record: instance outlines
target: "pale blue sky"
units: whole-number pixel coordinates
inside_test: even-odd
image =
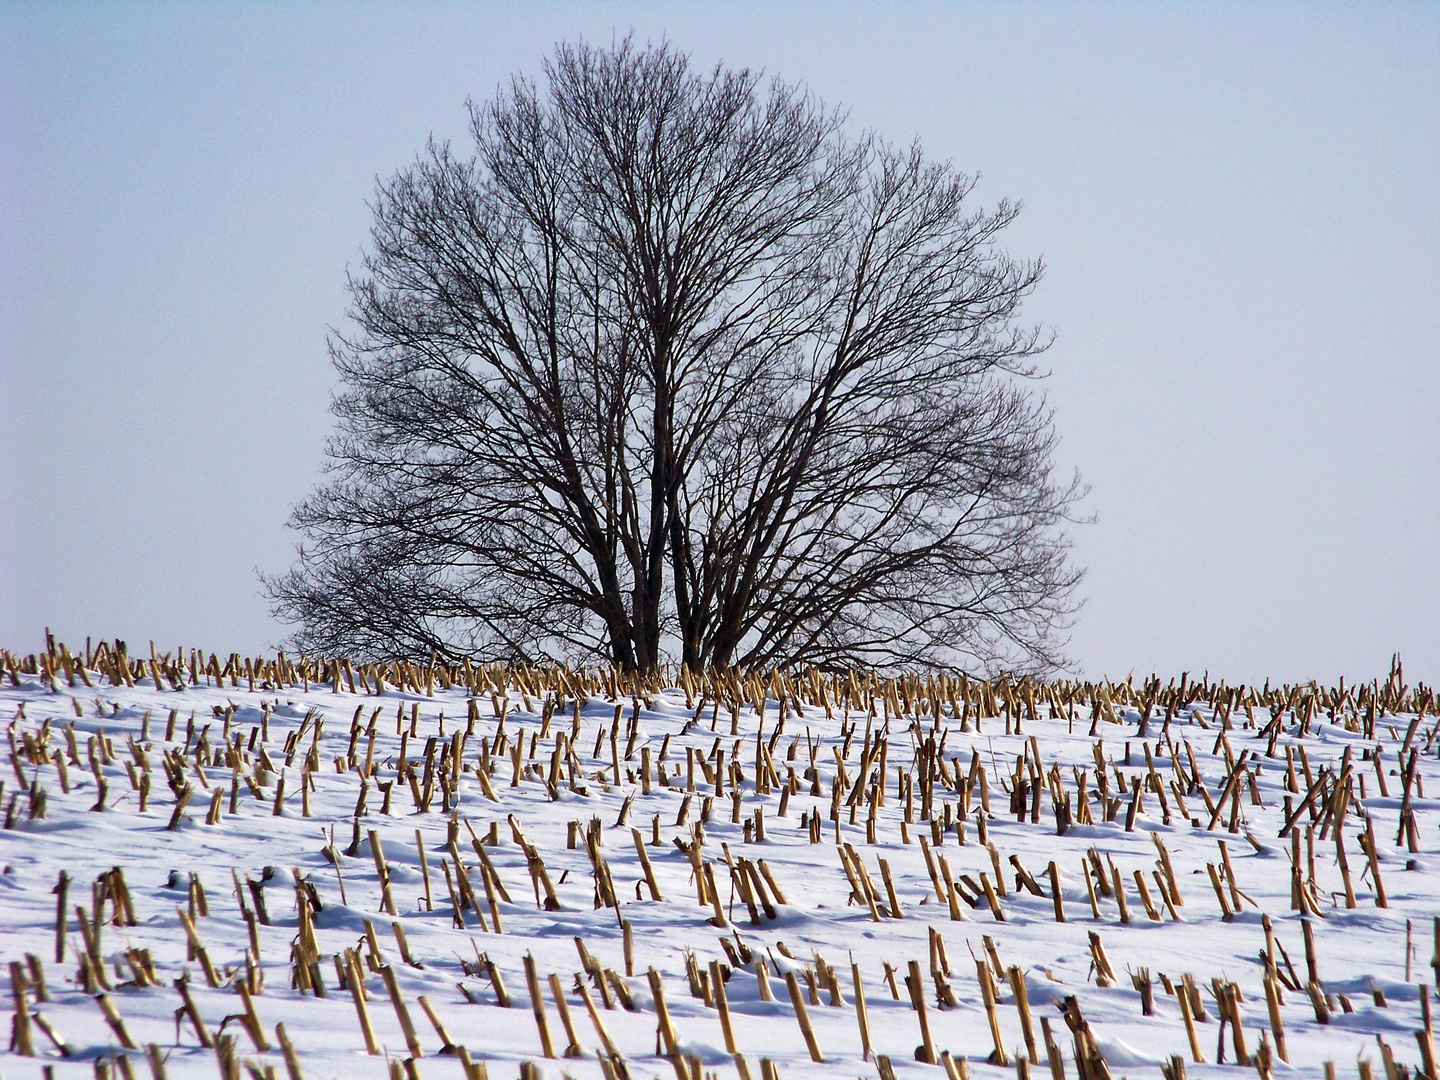
[[[1371,677],[1399,650],[1412,680],[1440,674],[1440,5],[583,5],[353,6],[0,4],[0,621],[0,645],[31,652],[46,623],[72,641],[91,634],[246,652],[278,641],[253,575],[289,564],[288,508],[315,480],[329,423],[326,329],[344,320],[344,275],[365,242],[372,182],[409,162],[431,134],[462,140],[465,97],[485,98],[514,71],[533,73],[558,38],[668,37],[702,61],[766,68],[851,108],[853,121],[984,174],[979,197],[1022,199],[1027,210],[1008,240],[1016,254],[1045,256],[1050,270],[1028,311],[1058,331],[1045,388],[1057,410],[1062,463],[1085,474],[1096,524],[1075,530],[1077,560],[1090,569],[1070,652],[1088,675],[1206,668],[1233,680]]]

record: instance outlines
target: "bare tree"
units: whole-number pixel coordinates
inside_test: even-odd
[[[295,568],[266,582],[277,615],[300,624],[296,643],[314,652],[593,658],[647,671],[671,657],[691,667],[790,663],[1053,666],[1078,580],[1061,527],[1080,492],[1052,478],[1053,417],[1028,384],[1046,340],[1017,317],[1042,265],[1010,258],[996,243],[1017,207],[972,208],[973,178],[867,135],[847,137],[841,117],[798,88],[747,70],[697,72],[672,46],[638,47],[628,39],[611,49],[561,45],[546,66],[544,88],[520,79],[471,112],[474,157],[432,143],[415,164],[377,187],[371,243],[351,286],[353,329],[331,340],[341,382],[326,482],[293,512],[304,539]]]

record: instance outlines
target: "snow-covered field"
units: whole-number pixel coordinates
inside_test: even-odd
[[[99,659],[86,674],[0,672],[12,763],[4,772],[0,923],[6,1018],[17,1038],[0,1061],[5,1078],[148,1075],[239,1076],[373,1077],[490,1075],[619,1076],[947,1076],[1157,1077],[1178,1056],[1188,1076],[1323,1074],[1392,1076],[1426,1071],[1421,997],[1437,975],[1439,767],[1432,695],[1391,681],[1355,688],[1276,691],[1162,684],[1144,721],[1144,686],[874,683],[772,678],[763,707],[717,705],[718,683],[635,695],[533,671],[496,692],[494,671],[402,687],[369,679],[283,684],[272,665],[256,680],[205,676],[108,678]],[[376,1053],[369,1052],[356,999],[361,983]],[[926,1025],[938,1064],[916,1060]],[[864,1055],[858,972],[872,1051]],[[905,978],[914,971],[923,1012],[915,1009]],[[1244,1066],[1225,1009],[1236,1010]],[[814,1030],[810,1049],[791,988]],[[1361,836],[1373,836],[1377,882]]]

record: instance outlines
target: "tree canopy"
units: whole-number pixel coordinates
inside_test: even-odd
[[[1080,489],[1053,476],[1054,417],[1032,383],[1047,337],[1019,317],[1043,266],[1008,255],[998,243],[1017,205],[974,206],[974,177],[869,133],[849,134],[844,117],[799,86],[749,70],[700,69],[670,44],[640,47],[629,38],[609,48],[561,44],[545,65],[543,84],[516,77],[490,101],[470,104],[471,154],[433,141],[412,165],[376,185],[370,244],[350,281],[349,325],[330,341],[339,381],[326,478],[292,515],[303,542],[294,568],[266,581],[276,614],[299,625],[296,644],[313,652],[599,660],[646,671],[670,659],[691,667],[801,664],[1049,667],[1058,663],[1078,581],[1063,529]]]

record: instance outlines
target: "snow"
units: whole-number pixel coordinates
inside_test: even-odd
[[[948,1050],[976,1079],[1015,1075],[1015,1067],[987,1064],[993,1045],[973,956],[985,963],[988,936],[1004,969],[1021,968],[1039,1045],[1033,1076],[1049,1069],[1039,1019],[1048,1018],[1072,1078],[1075,1046],[1058,1005],[1073,995],[1114,1077],[1159,1077],[1161,1064],[1180,1054],[1190,1077],[1238,1076],[1230,1032],[1220,1066],[1214,978],[1240,984],[1244,1039],[1252,1056],[1270,1030],[1264,984],[1265,913],[1301,989],[1281,989],[1288,1062],[1273,1059],[1276,1076],[1321,1076],[1328,1060],[1346,1077],[1365,1058],[1384,1076],[1379,1036],[1411,1071],[1420,1071],[1421,984],[1434,981],[1435,918],[1440,915],[1440,857],[1435,853],[1440,787],[1432,716],[1416,726],[1419,784],[1412,794],[1420,851],[1395,844],[1402,801],[1399,749],[1413,716],[1381,716],[1371,742],[1319,711],[1307,736],[1293,715],[1267,757],[1267,709],[1231,713],[1231,752],[1251,751],[1260,806],[1244,784],[1236,832],[1225,809],[1214,829],[1197,788],[1183,792],[1193,825],[1171,801],[1168,826],[1152,792],[1127,832],[1128,797],[1115,819],[1058,830],[1048,793],[1038,823],[1016,819],[1002,786],[1033,735],[1046,771],[1059,764],[1066,792],[1076,798],[1075,768],[1087,768],[1092,799],[1097,743],[1110,777],[1146,778],[1146,744],[1164,781],[1175,777],[1170,753],[1187,739],[1212,797],[1228,774],[1219,716],[1204,702],[1175,714],[1166,740],[1155,717],[1142,744],[1134,708],[1101,720],[1092,739],[1088,705],[1052,717],[1046,704],[1013,735],[998,716],[965,733],[945,709],[945,757],[967,770],[974,750],[986,769],[992,815],[986,828],[1007,872],[999,922],[982,896],[956,923],[936,895],[922,854],[919,788],[907,845],[896,767],[907,770],[934,717],[890,716],[887,782],[873,845],[866,843],[865,810],[841,812],[840,836],[858,855],[885,906],[879,859],[887,860],[904,917],[878,920],[852,898],[829,816],[842,721],[815,705],[789,714],[773,755],[779,775],[808,767],[807,734],[817,742],[822,797],[803,779],[781,818],[779,790],[756,793],[756,733],[762,722],[750,705],[712,726],[677,687],[641,702],[633,755],[624,756],[633,699],[586,698],[573,744],[584,773],[572,791],[564,766],[554,793],[532,772],[512,787],[509,755],[492,756],[494,802],[485,796],[474,772],[498,725],[488,694],[467,740],[457,793],[459,851],[488,923],[483,875],[465,821],[482,840],[511,902],[498,902],[504,933],[454,927],[443,869],[449,823],[438,786],[429,813],[417,810],[407,781],[395,782],[387,815],[377,783],[397,780],[397,709],[420,717],[406,752],[421,774],[427,739],[467,729],[466,689],[334,694],[329,683],[249,689],[247,685],[110,686],[96,670],[93,688],[24,674],[0,692],[16,756],[2,795],[14,826],[0,832],[0,925],[7,1022],[14,1022],[9,962],[39,957],[50,1000],[31,1004],[68,1043],[67,1059],[32,1022],[35,1057],[0,1055],[4,1077],[83,1076],[119,1056],[147,1076],[146,1045],[160,1046],[169,1078],[222,1076],[217,1057],[177,1015],[181,972],[211,1033],[235,1035],[241,1060],[285,1074],[274,1025],[283,1023],[306,1077],[380,1077],[412,1055],[380,974],[367,970],[368,1011],[384,1056],[368,1055],[350,992],[340,989],[334,956],[355,948],[367,956],[367,919],[396,978],[424,1055],[407,1066],[426,1078],[464,1077],[417,1000],[423,994],[452,1039],[498,1079],[534,1061],[542,1077],[601,1077],[600,1039],[576,987],[580,939],[602,967],[625,973],[621,920],[633,929],[632,1011],[607,1007],[593,979],[588,990],[632,1077],[675,1076],[673,1063],[658,1055],[655,1005],[645,973],[656,968],[683,1053],[724,1078],[738,1075],[715,1009],[691,994],[685,961],[732,963],[720,941],[741,942],[753,959],[731,974],[725,989],[739,1050],[755,1080],[765,1057],[787,1078],[878,1075],[874,1055],[864,1060],[850,973],[852,959],[862,974],[873,1044],[903,1080],[946,1076],[942,1068],[914,1060],[921,1029],[902,982],[908,961],[920,961],[936,1050]],[[1292,910],[1290,840],[1278,838],[1287,793],[1297,807],[1308,786],[1287,792],[1285,747],[1304,747],[1310,770],[1339,769],[1348,747],[1357,783],[1343,833],[1357,904],[1347,911],[1333,836],[1313,843],[1321,918],[1311,917],[1319,977],[1334,1006],[1330,1024],[1318,1023],[1308,995],[1300,914]],[[677,838],[689,842],[710,787],[698,767],[688,823],[679,826],[687,747],[709,756],[717,740],[744,768],[743,816],[763,808],[766,840],[747,843],[727,797],[715,801],[702,846],[720,890],[728,925],[713,927]],[[121,867],[137,922],[100,928],[112,1002],[137,1050],[125,1051],[81,979],[76,904],[93,910],[92,882]],[[234,705],[229,732],[245,739],[245,774],[254,779],[262,745],[285,780],[283,815],[273,814],[277,775],[240,788],[232,814],[230,766],[193,767],[199,729],[223,750],[223,711]],[[256,882],[271,922],[257,927],[261,992],[252,996],[270,1049],[258,1050],[239,1019],[250,937],[231,874]],[[293,867],[320,899],[312,920],[326,997],[292,989],[291,947],[301,932]],[[545,977],[557,973],[584,1057],[544,1060],[526,986],[524,956],[534,955],[556,1054],[569,1042]],[[762,859],[789,901],[755,926],[732,884],[724,850],[735,859]],[[841,1005],[824,988],[807,1009],[825,1061],[811,1062],[783,976],[815,971],[817,953],[839,976]],[[380,709],[360,841],[349,855],[360,773],[337,770],[359,705],[363,724]],[[621,706],[619,752],[633,775],[669,734],[669,787],[596,774],[611,765],[610,741],[591,756]],[[996,877],[990,853],[976,837],[975,795],[963,846],[952,829],[939,848],[956,880]],[[1092,916],[1081,860],[1092,846],[1125,876],[1129,923],[1109,897]],[[225,986],[211,989],[188,950],[179,912],[190,909],[190,874],[198,875],[209,909],[195,927]],[[1195,1026],[1206,1064],[1193,1062],[1177,999],[1160,984],[1161,972],[1177,987],[1188,972],[1201,988],[1207,1018]],[[196,717],[185,779],[196,789],[178,828],[167,829],[176,802],[161,763],[166,750],[185,751],[187,718]],[[599,906],[584,830],[597,817],[620,908]],[[1012,1061],[1026,1051],[1010,979],[999,978],[999,1028]],[[540,733],[542,701],[510,691],[507,740]],[[544,910],[509,821],[542,856],[560,910]],[[1226,846],[1243,909],[1225,921],[1206,864],[1221,866]],[[151,787],[145,812],[126,766],[147,714]],[[1156,834],[1168,850],[1183,901],[1174,920],[1160,902]],[[932,927],[942,938],[956,1007],[940,1008],[930,966]],[[1379,906],[1357,835],[1371,818],[1388,906]],[[55,963],[56,882],[62,870],[70,876],[65,962]],[[563,704],[531,761],[548,773],[557,732],[571,733],[573,700]],[[650,840],[657,816],[661,843],[646,848],[664,900],[650,900],[630,829]],[[302,815],[301,770],[318,718],[324,718],[308,818]],[[111,741],[103,812],[88,759],[91,737]],[[369,829],[380,836],[398,916],[385,915]],[[55,762],[72,722],[79,752],[63,794]],[[148,949],[159,985],[135,986],[128,949]],[[1146,967],[1154,980],[1154,1016],[1146,1016],[1127,972]],[[1089,935],[1097,931],[1118,980],[1097,986]],[[856,711],[846,774],[856,782],[868,716]],[[476,962],[482,954],[497,965],[512,1001],[504,1010]],[[1067,922],[1056,923],[1046,869],[1058,863]],[[45,788],[45,816],[32,819],[19,778]],[[50,762],[35,764],[24,746],[48,725]],[[1010,868],[1015,854],[1046,895],[1030,895]],[[1150,920],[1134,883],[1142,870],[1161,918]],[[765,958],[773,1001],[762,1001],[754,959]],[[1365,751],[1382,744],[1387,796]],[[817,811],[823,842],[812,845],[801,818]],[[223,790],[220,822],[206,825],[211,790]],[[768,741],[781,713],[772,695],[762,720]],[[392,922],[401,925],[417,967],[403,962]],[[434,908],[428,911],[417,833],[423,841]],[[305,725],[290,767],[285,767],[286,739]],[[961,796],[936,783],[936,812]],[[871,732],[883,730],[890,708],[877,700]],[[268,741],[248,741],[268,710]],[[179,710],[173,740],[163,739],[170,710]],[[582,822],[575,847],[567,846],[568,822]],[[893,966],[901,1000],[887,986],[885,964]],[[324,855],[332,828],[339,871]]]

